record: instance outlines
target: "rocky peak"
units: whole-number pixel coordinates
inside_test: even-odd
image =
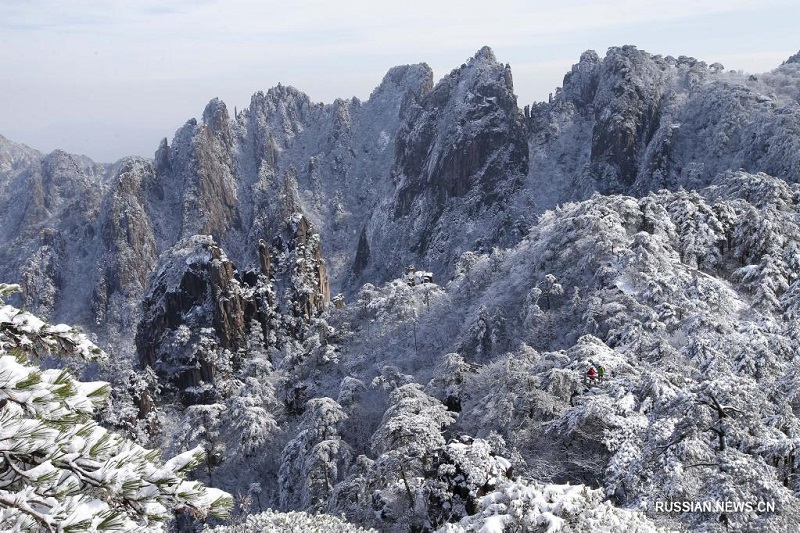
[[[338,140],[344,136],[349,136],[352,132],[353,120],[351,114],[351,107],[357,106],[355,101],[340,99],[335,99],[333,106],[333,132],[334,140]]]
[[[58,187],[74,181],[86,182],[86,176],[78,161],[70,154],[61,150],[56,150],[42,158],[42,165],[43,177],[46,184]]]
[[[468,103],[476,94],[487,98],[502,97],[512,101],[516,107],[516,97],[513,93],[513,84],[510,66],[501,64],[497,61],[491,48],[485,46],[466,62],[439,81],[428,96],[429,100],[428,105],[432,104],[436,107],[444,107],[449,103],[448,99],[452,100],[452,105]]]
[[[512,173],[527,173],[527,154],[523,125],[507,66],[499,65],[489,47],[484,47],[468,62],[445,77],[420,102],[418,112],[409,118],[399,133],[396,148],[396,174],[402,180],[395,211],[395,219],[407,215],[423,187],[432,189],[436,205],[441,206],[447,198],[462,196],[475,185],[482,185],[489,194],[501,169],[485,166],[501,150],[511,150],[510,161]]]
[[[150,201],[148,187],[155,177],[155,170],[152,161],[137,157],[129,157],[119,161],[116,175],[109,181],[109,191],[103,200],[97,224],[102,243],[97,251],[91,305],[93,320],[97,325],[104,324],[111,329],[126,330],[135,325],[138,309],[138,303],[144,294],[148,277],[156,263],[158,252],[153,228],[147,210]]]
[[[491,63],[496,63],[497,61],[494,53],[492,49],[487,44],[478,50],[471,60],[472,61],[485,61]]]
[[[459,216],[480,220],[490,212],[494,213],[515,190],[528,170],[528,146],[523,115],[518,108],[509,66],[498,63],[490,48],[484,48],[458,68],[441,79],[433,88],[405,110],[395,141],[394,160],[391,173],[396,188],[385,208],[372,213],[365,230],[352,242],[359,250],[355,262],[351,259],[352,272],[368,277],[376,268],[384,276],[395,277],[409,263],[428,264],[430,250],[435,248],[437,256],[430,268],[439,279],[448,277],[455,258],[481,240],[499,231],[498,219],[475,223],[480,230],[467,236],[455,220]]]
[[[162,208],[180,212],[179,237],[186,237],[197,234],[211,234],[220,238],[238,223],[236,173],[234,162],[235,140],[232,131],[232,126],[225,104],[214,98],[205,108],[202,121],[190,120],[176,132],[170,148],[166,142],[162,142],[156,154],[156,168],[158,173],[154,189]],[[169,238],[169,245],[174,244],[178,239],[174,235]]]
[[[214,98],[206,106],[203,113],[203,121],[207,126],[210,132],[215,136],[219,138],[229,147],[232,145],[232,137],[230,123],[230,117],[226,105],[219,98]]]
[[[39,152],[22,144],[15,143],[0,135],[0,185],[10,177],[10,173],[16,169],[20,169],[32,164],[42,158],[42,154]]]
[[[292,86],[285,85],[278,83],[277,85],[268,89],[266,95],[266,99],[273,102],[277,102],[293,100],[310,103],[310,98],[303,92]],[[254,95],[254,99],[258,95],[264,96],[264,92],[260,91]]]
[[[31,174],[36,174],[42,158],[42,154],[21,144],[14,143],[0,136],[0,242],[5,243],[10,242],[18,231],[23,230],[22,223],[27,210],[26,206],[31,203],[33,189],[31,185],[32,179]]]
[[[309,220],[300,213],[294,213],[287,221],[282,231],[273,238],[270,264],[274,275],[277,292],[288,296],[281,304],[286,312],[306,322],[321,313],[330,299],[330,291],[326,265],[323,256],[320,238]]]
[[[410,92],[418,98],[429,92],[433,87],[433,70],[425,63],[397,66],[390,69],[384,77],[380,84],[370,95],[370,99],[377,97],[386,92]]]
[[[666,63],[654,61],[650,55],[632,46],[610,48],[601,65],[596,93],[593,103],[595,116],[595,123],[592,134],[591,156],[594,166],[594,173],[600,181],[600,192],[619,192],[630,186],[636,181],[640,161],[649,142],[659,126],[661,98],[666,88],[668,79]]]
[[[273,173],[278,164],[278,155],[280,151],[286,149],[294,138],[305,130],[310,113],[323,107],[312,103],[307,95],[292,87],[279,84],[265,92],[259,91],[251,97],[250,106],[237,117],[238,122],[246,127],[248,145],[252,151],[255,166],[258,170],[263,164]]]
[[[155,153],[154,160],[156,171],[160,174],[166,174],[171,172],[170,148],[166,136],[161,141],[158,148]]]
[[[196,235],[183,240],[162,255],[143,304],[143,318],[137,327],[136,344],[141,365],[153,367],[156,373],[180,392],[205,383],[210,384],[214,382],[217,363],[207,349],[214,345],[230,359],[241,349],[247,347],[247,335],[253,321],[266,325],[270,302],[266,290],[258,290],[242,281],[235,267],[211,236]],[[189,393],[183,400],[193,403],[201,400]],[[256,285],[265,282],[256,278]]]
[[[235,367],[241,363],[242,354],[255,347],[250,345],[254,326],[260,330],[255,338],[267,339],[271,330],[280,326],[295,336],[302,337],[305,326],[322,312],[330,299],[327,274],[318,235],[305,217],[299,214],[290,218],[283,231],[274,237],[270,246],[262,238],[258,244],[259,265],[255,270],[240,271],[211,235],[197,235],[183,239],[160,256],[143,304],[143,317],[137,327],[136,344],[141,366],[150,366],[190,404],[209,400],[191,391],[204,384],[213,384],[221,360]]]
[[[379,109],[381,113],[392,113],[383,119],[382,129],[391,128],[392,123],[396,123],[399,117],[406,118],[410,109],[418,105],[419,100],[433,89],[433,70],[425,63],[397,66],[389,70],[379,85],[371,94],[366,104],[371,109]]]
[[[800,64],[800,50],[799,52],[791,56],[785,61],[781,64],[783,65],[790,64]]]
[[[580,57],[579,63],[573,65],[571,71],[564,76],[562,91],[563,98],[579,107],[588,106],[594,99],[598,84],[599,68],[601,62],[597,53],[593,50],[586,50]]]
[[[791,181],[797,181],[797,151],[775,148],[797,144],[784,124],[796,121],[796,90],[783,91],[775,80],[796,75],[791,68],[765,75],[760,79],[727,72],[720,63],[707,64],[694,58],[651,55],[633,46],[611,47],[602,60],[591,51],[584,53],[565,79],[563,88],[552,102],[535,105],[531,112],[529,125],[536,164],[530,177],[532,183],[554,184],[548,193],[560,202],[589,197],[593,192],[638,194],[657,189],[695,188],[707,184],[719,173],[731,168],[741,168],[751,172],[763,171]],[[789,95],[785,100],[775,94]]]
[[[256,121],[257,124],[270,124],[275,131],[292,136],[302,130],[302,125],[305,115],[314,105],[306,94],[292,87],[279,84],[269,89],[266,94],[260,91],[252,96],[249,109],[250,120]]]

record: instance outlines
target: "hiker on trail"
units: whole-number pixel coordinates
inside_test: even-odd
[[[599,365],[597,369],[598,377],[601,381],[604,378],[605,374],[605,370],[603,366],[601,365]]]
[[[588,371],[587,374],[587,378],[589,382],[589,383],[593,383],[596,381],[597,377],[597,371],[596,371],[594,366],[591,366]]]

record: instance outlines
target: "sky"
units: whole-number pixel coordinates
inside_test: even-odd
[[[46,153],[57,148],[91,157],[97,162],[112,162],[128,154],[152,157],[159,143],[192,117],[200,117],[207,102],[217,96],[232,110],[247,107],[252,94],[282,83],[305,91],[313,100],[326,103],[355,96],[365,101],[392,65],[427,62],[437,80],[488,44],[499,61],[511,64],[519,106],[547,99],[585,49],[595,49],[602,57],[608,47],[630,44],[654,54],[695,57],[709,63],[720,62],[728,69],[756,73],[771,70],[800,49],[797,22],[800,18],[800,3],[795,0],[659,0],[439,1],[406,0],[387,4],[371,1],[171,0],[1,0],[0,5],[0,135]]]

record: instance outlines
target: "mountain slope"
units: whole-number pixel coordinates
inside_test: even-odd
[[[377,375],[373,387],[383,378],[427,384],[426,391],[460,414],[450,435],[468,434],[505,443],[497,452],[520,458],[520,475],[561,483],[598,483],[617,504],[646,509],[657,519],[653,501],[773,502],[780,512],[687,514],[681,518],[688,527],[714,530],[719,519],[735,530],[786,529],[797,516],[794,448],[798,425],[792,383],[798,356],[796,293],[800,284],[799,188],[768,176],[740,173],[725,175],[703,191],[656,192],[644,197],[599,196],[546,213],[518,245],[502,252],[464,257],[458,276],[445,287],[408,286],[397,282],[380,288],[364,287],[356,305],[328,317],[329,324],[348,333],[341,346],[343,364],[352,375]],[[598,383],[584,383],[590,365],[603,365],[609,374]]]

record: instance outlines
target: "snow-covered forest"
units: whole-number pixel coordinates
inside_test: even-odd
[[[365,102],[354,99],[319,105],[291,86],[254,94],[250,107],[231,115],[219,99],[160,145],[153,160],[130,158],[105,166],[61,152],[44,155],[0,138],[0,279],[20,286],[0,285],[0,528],[97,530],[136,527],[220,531],[743,531],[792,531],[800,521],[800,396],[795,369],[800,363],[800,60],[796,55],[770,73],[748,75],[685,57],[656,56],[630,46],[583,54],[549,102],[518,106],[510,72],[487,47],[435,84],[427,64],[394,67]]]

